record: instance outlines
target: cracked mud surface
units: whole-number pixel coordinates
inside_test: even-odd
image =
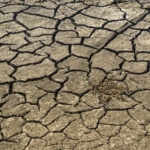
[[[150,4],[149,0],[124,0],[120,1],[106,0],[102,1],[96,0],[46,0],[42,1],[30,0],[1,0],[0,3],[0,150],[150,150]],[[87,81],[87,77],[91,80],[105,80],[110,73],[114,75],[116,82],[126,83],[129,92],[122,95],[122,100],[118,100],[114,98],[109,99],[108,103],[103,104],[98,101],[96,95],[93,94],[91,88]]]

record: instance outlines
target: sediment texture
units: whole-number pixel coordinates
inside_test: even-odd
[[[1,0],[0,3],[0,150],[150,150],[150,4],[149,0],[128,0],[124,1],[102,0],[46,0],[42,1],[30,0]],[[114,98],[110,99],[108,103],[102,104],[98,101],[96,96],[92,93],[91,88],[86,80],[88,76],[92,80],[103,80],[111,73],[116,77],[115,81],[125,83],[128,87],[128,93],[122,95],[123,99],[120,101]]]

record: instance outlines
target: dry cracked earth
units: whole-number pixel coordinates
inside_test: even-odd
[[[149,0],[124,0],[120,1],[106,0],[45,0],[41,1],[29,0],[0,0],[0,150],[150,150],[150,4]],[[113,74],[112,80],[117,83],[124,83],[127,87],[127,92],[120,94],[121,100],[114,96],[101,102],[101,97],[93,93],[94,85],[89,86],[89,82],[97,82],[101,81],[104,82],[107,77]]]

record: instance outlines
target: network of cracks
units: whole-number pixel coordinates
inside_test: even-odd
[[[103,1],[99,0],[38,0],[1,0],[0,3],[0,149],[3,150],[103,150],[150,150],[150,45],[150,2],[147,0],[107,0]]]

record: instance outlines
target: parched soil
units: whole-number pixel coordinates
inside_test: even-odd
[[[81,0],[0,0],[0,150],[150,150],[150,4],[149,0]]]

